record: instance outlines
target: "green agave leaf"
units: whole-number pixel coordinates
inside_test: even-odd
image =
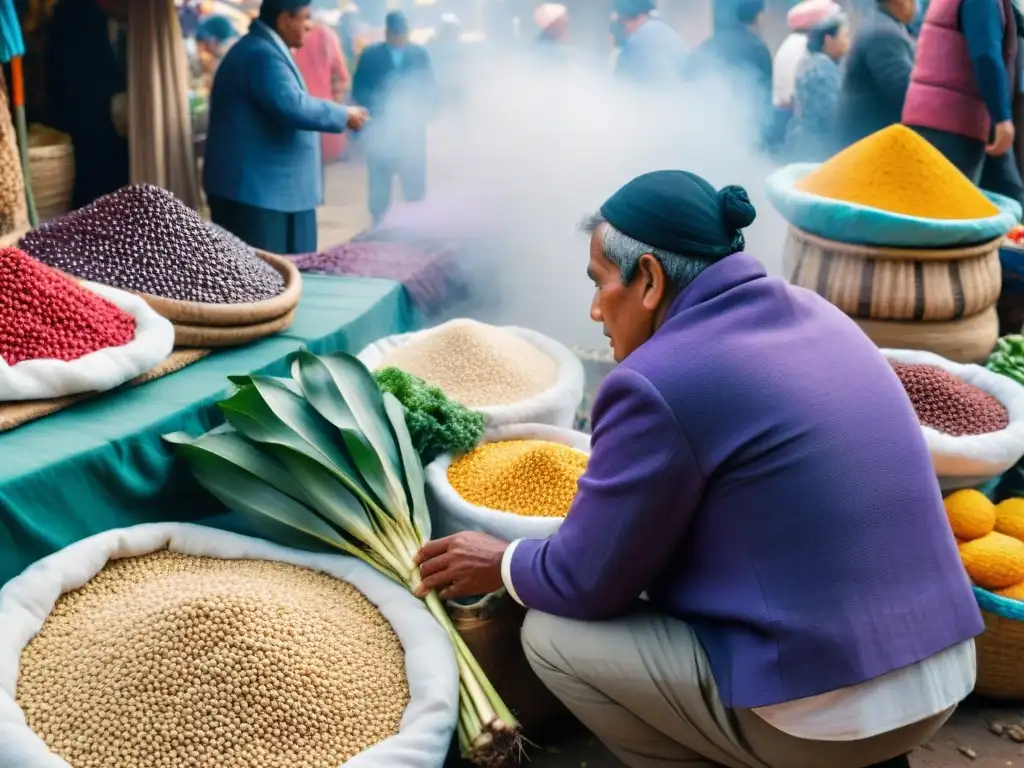
[[[306,398],[322,417],[338,429],[353,462],[381,505],[386,505],[393,501],[384,466],[377,453],[367,440],[344,398],[327,369],[318,358],[307,351],[303,350],[293,356],[292,366],[293,376],[300,385]]]
[[[242,513],[266,516],[350,554],[355,554],[356,548],[337,531],[321,519],[308,507],[264,481],[257,473],[261,469],[256,465],[240,465],[223,454],[219,446],[208,443],[181,444],[179,454],[185,459],[198,482],[231,510]],[[357,555],[365,559],[364,552]]]
[[[249,386],[253,384],[253,375],[248,374],[242,375],[231,375],[227,377],[229,381],[239,387]],[[271,377],[266,377],[276,381],[298,395],[302,394],[301,389],[291,378]]]
[[[324,517],[347,534],[374,550],[378,549],[382,544],[371,522],[372,513],[368,513],[356,496],[331,473],[318,462],[299,452],[283,447],[271,447],[273,453],[294,479],[304,490],[312,506]]]
[[[392,507],[392,514],[408,519],[409,515],[408,503],[401,475],[402,467],[398,449],[391,433],[380,390],[363,364],[349,354],[340,353],[318,357],[303,349],[293,357],[293,374],[300,382],[307,397],[316,409],[345,435],[357,433],[372,450],[373,458],[367,457],[367,465],[359,465],[369,485],[376,486],[382,498],[387,498]]]
[[[296,394],[269,377],[252,377],[252,384],[244,387],[219,405],[228,421],[240,432],[251,440],[261,443],[285,445],[301,452],[351,477],[358,476],[345,454],[333,440],[328,428],[302,396]]]
[[[415,529],[424,542],[431,538],[431,523],[424,490],[425,480],[423,468],[419,456],[415,450],[405,420],[405,408],[392,393],[384,393],[383,398],[384,406],[401,453],[404,475],[410,502],[412,521]]]

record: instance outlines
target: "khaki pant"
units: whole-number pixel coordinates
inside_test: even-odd
[[[625,764],[634,768],[654,768],[668,765],[743,768],[864,768],[907,753],[934,735],[955,709],[900,729],[860,741],[830,742],[802,740],[775,729],[750,710],[729,710],[721,704],[706,656],[692,629],[680,620],[646,612],[607,622],[580,622],[529,611],[522,632],[523,646],[532,667],[548,688]]]

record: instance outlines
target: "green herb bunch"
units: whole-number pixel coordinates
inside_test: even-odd
[[[479,442],[485,432],[485,417],[450,399],[437,387],[429,384],[421,378],[394,367],[388,367],[374,372],[374,378],[381,390],[395,396],[405,409],[405,421],[415,449],[424,467],[443,453],[460,454],[472,450]]]
[[[988,359],[986,367],[993,372],[1006,376],[1024,385],[1024,335],[1015,334],[1002,337],[998,342],[995,349]]]

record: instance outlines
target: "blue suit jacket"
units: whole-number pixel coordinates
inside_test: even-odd
[[[248,33],[231,48],[217,70],[210,98],[210,112],[205,154],[203,180],[207,195],[272,210],[292,213],[314,209],[323,202],[319,132],[341,132],[346,128],[347,107],[309,96],[297,66],[281,40],[262,23],[254,21]]]

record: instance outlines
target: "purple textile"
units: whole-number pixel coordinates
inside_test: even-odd
[[[604,380],[593,411],[592,457],[566,521],[550,540],[521,540],[511,560],[511,583],[526,606],[557,615],[593,620],[623,613],[646,589],[654,607],[689,622],[708,654],[721,698],[730,707],[749,708],[790,701],[856,684],[911,664],[981,633],[983,624],[949,528],[927,446],[909,400],[889,363],[851,320],[814,293],[767,276],[759,261],[738,253],[710,267],[676,300],[663,327]]]
[[[402,283],[416,307],[427,315],[441,311],[447,305],[465,297],[467,286],[461,277],[452,254],[436,250],[423,250],[399,243],[385,242],[350,242],[315,253],[288,256],[300,271],[335,275],[390,279]]]

